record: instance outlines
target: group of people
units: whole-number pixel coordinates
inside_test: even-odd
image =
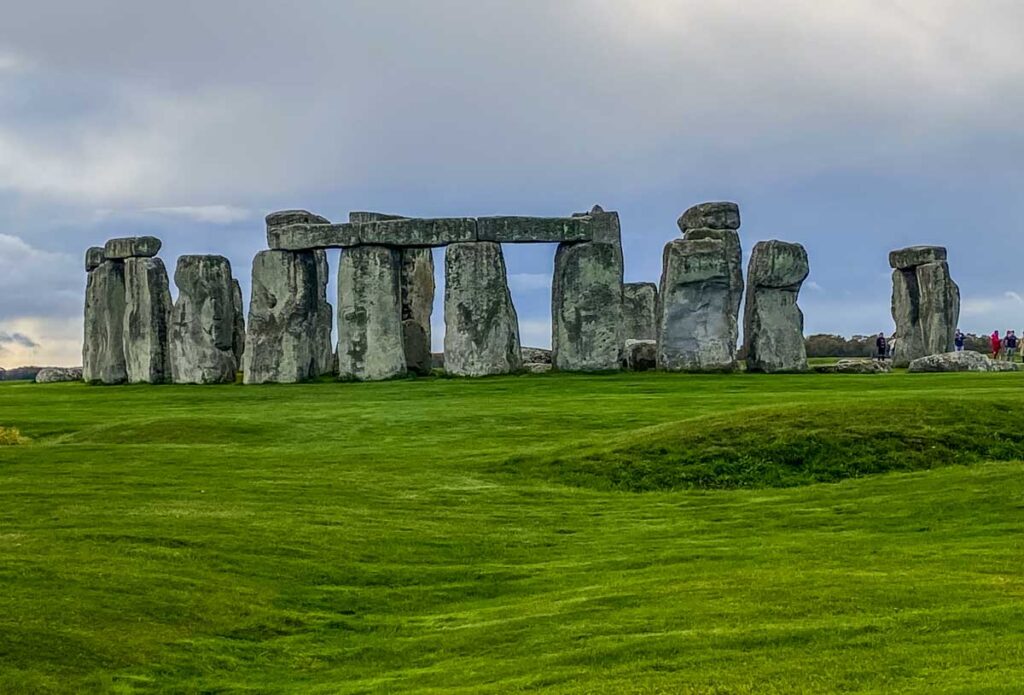
[[[1021,347],[1020,338],[1016,335],[1014,330],[1007,330],[1001,337],[998,330],[992,333],[990,337],[991,357],[996,360],[1015,361]],[[895,348],[896,340],[895,336],[887,339],[884,333],[879,333],[876,339],[876,350],[875,359],[880,360],[891,359]],[[965,349],[966,335],[958,328],[954,336],[954,350],[960,352]]]
[[[1014,330],[1007,330],[1001,338],[998,330],[992,333],[990,337],[991,352],[992,359],[996,360],[1015,361],[1020,343],[1019,339],[1016,335]],[[956,351],[963,351],[964,335],[957,329],[955,339]]]

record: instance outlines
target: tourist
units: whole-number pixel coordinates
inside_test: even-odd
[[[1004,356],[1007,361],[1014,363],[1018,345],[1018,339],[1015,334],[1015,330],[1008,330],[1005,335],[1004,344]]]
[[[1000,359],[1002,344],[998,330],[995,330],[990,337],[992,355],[992,359],[996,360]]]
[[[957,329],[955,333],[954,341],[955,351],[958,352],[963,352],[965,343],[965,337],[961,330]]]
[[[888,354],[888,348],[887,341],[883,333],[879,333],[876,339],[876,359],[880,361],[885,360]]]

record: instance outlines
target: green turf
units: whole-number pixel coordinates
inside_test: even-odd
[[[0,692],[502,692],[534,690],[581,693],[1018,692],[1024,667],[1024,454],[1024,375],[547,375],[476,380],[432,379],[374,384],[314,384],[290,387],[103,387],[0,384],[0,427],[17,428],[30,442],[0,446]]]

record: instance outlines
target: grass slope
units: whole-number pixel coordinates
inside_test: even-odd
[[[538,689],[560,692],[1015,692],[1024,662],[1024,465],[983,461],[1018,459],[1024,381],[1019,375],[765,376],[550,376],[284,387],[122,387],[0,385],[0,426],[17,428],[30,442],[0,447],[0,691],[503,692]],[[880,475],[869,472],[944,467]]]

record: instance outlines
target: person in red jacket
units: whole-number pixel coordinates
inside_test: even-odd
[[[998,330],[995,330],[990,337],[991,343],[992,355],[992,359],[998,360],[1000,356],[1002,345]]]

